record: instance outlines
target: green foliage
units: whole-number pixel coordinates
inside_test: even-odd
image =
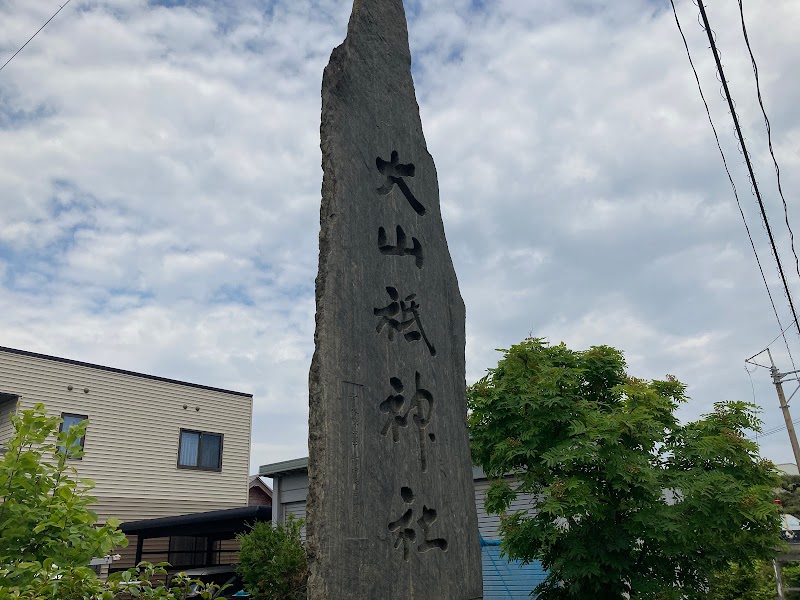
[[[774,568],[771,562],[760,560],[741,564],[730,563],[728,567],[713,574],[710,579],[708,593],[703,597],[709,600],[774,600],[777,588],[775,578]]]
[[[39,600],[47,598],[63,600],[112,600],[118,598],[136,598],[174,600],[183,599],[192,590],[197,598],[214,598],[219,588],[213,585],[208,586],[179,574],[171,579],[168,586],[153,581],[153,576],[164,576],[166,563],[155,566],[143,562],[136,568],[112,575],[105,581],[100,580],[88,565],[92,558],[106,556],[115,548],[127,545],[127,539],[118,528],[119,520],[110,518],[102,525],[98,524],[98,515],[88,508],[97,500],[89,494],[94,485],[91,480],[80,478],[71,460],[82,456],[80,440],[85,433],[86,421],[63,432],[58,431],[61,419],[47,415],[41,403],[11,418],[14,430],[0,461],[0,600]]]
[[[743,432],[760,428],[755,406],[741,402],[720,402],[702,420],[682,426],[673,413],[686,400],[685,385],[673,377],[651,381],[628,377],[621,352],[602,345],[583,351],[572,351],[563,344],[554,347],[539,339],[529,339],[505,351],[497,367],[468,390],[473,458],[494,481],[487,496],[486,509],[500,514],[504,553],[525,561],[540,560],[550,575],[535,589],[543,600],[569,598],[619,599],[624,597],[668,599],[706,590],[711,576],[731,563],[745,563],[773,556],[779,540],[780,523],[772,495],[778,481],[770,462],[759,459],[757,447]],[[534,496],[535,514],[506,511],[519,492]],[[510,473],[517,475],[513,484],[502,477]],[[671,505],[664,496],[671,494],[678,500]]]
[[[790,514],[796,517],[800,514],[800,476],[794,475],[782,475],[778,492],[777,497],[781,502],[781,511],[787,514]]]
[[[253,600],[302,600],[306,598],[306,586],[308,575],[308,570],[305,552],[301,539],[302,520],[296,519],[290,514],[285,525],[262,522],[256,523],[248,533],[237,536],[241,543],[240,554],[240,561],[237,570]]]
[[[44,405],[38,404],[33,409],[23,411],[11,418],[15,431],[6,445],[7,449],[0,462],[0,566],[16,566],[0,578],[0,586],[23,586],[43,569],[49,569],[45,562],[63,567],[87,565],[92,558],[105,556],[115,547],[126,545],[128,541],[118,528],[119,521],[112,519],[98,526],[98,516],[88,507],[97,500],[89,494],[94,483],[79,477],[70,459],[81,455],[79,440],[85,434],[86,422],[58,433],[59,418],[46,415]],[[70,458],[58,446],[69,448]]]
[[[0,600],[42,600],[46,598],[62,600],[117,600],[134,598],[152,600],[184,600],[189,597],[205,600],[210,600],[217,597],[222,588],[213,584],[207,584],[180,573],[171,577],[168,584],[160,583],[166,576],[167,562],[156,565],[142,562],[135,568],[112,574],[104,581],[98,578],[92,569],[83,566],[62,568],[45,561],[45,566],[34,572],[24,585],[18,585],[7,587],[0,586]],[[0,567],[0,576],[19,569],[17,567]]]
[[[784,594],[785,600],[800,600],[800,592],[789,592],[785,589],[789,587],[794,588],[800,587],[800,563],[796,562],[784,564],[782,570],[782,579],[784,587]]]

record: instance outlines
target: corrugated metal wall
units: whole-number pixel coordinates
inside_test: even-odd
[[[284,510],[286,515],[292,514],[297,519],[306,519],[306,501],[299,501],[285,504]],[[303,541],[305,541],[306,535],[306,528],[304,524],[301,530],[301,537]]]
[[[530,594],[533,589],[546,578],[546,573],[538,561],[525,565],[517,561],[512,561],[500,556],[500,545],[482,545],[482,564],[484,591],[483,600],[530,600]]]

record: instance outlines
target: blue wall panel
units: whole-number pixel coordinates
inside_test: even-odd
[[[482,540],[482,565],[484,592],[484,600],[530,600],[532,591],[548,574],[542,569],[541,564],[537,561],[524,565],[517,561],[511,561],[500,556],[499,542]]]

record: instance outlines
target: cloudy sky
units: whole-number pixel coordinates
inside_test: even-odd
[[[0,74],[0,345],[50,354],[255,394],[251,467],[306,455],[307,374],[313,349],[314,299],[321,176],[319,143],[320,83],[331,49],[343,40],[351,4],[348,0],[73,0]],[[783,424],[767,370],[746,373],[743,359],[765,348],[780,332],[710,129],[669,3],[662,0],[407,0],[414,75],[428,146],[437,164],[445,227],[467,309],[467,382],[476,381],[499,358],[497,351],[531,334],[579,348],[608,343],[625,351],[632,374],[653,379],[671,372],[687,383],[692,400],[680,411],[684,420],[698,417],[720,399],[754,400],[762,406],[766,430]],[[743,2],[788,205],[800,246],[800,110],[800,45],[796,44],[800,4],[791,0]],[[795,299],[800,304],[800,286],[734,0],[707,9]],[[691,0],[679,0],[678,11],[784,327],[792,321],[715,75],[709,46]],[[0,65],[58,9],[57,1],[0,0]],[[763,454],[779,463],[792,459],[786,432],[780,431],[761,439]],[[782,338],[770,346],[781,369],[793,368]],[[787,343],[800,363],[800,337],[790,329]]]

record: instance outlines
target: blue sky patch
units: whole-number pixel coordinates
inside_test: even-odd
[[[10,130],[19,129],[38,122],[53,116],[56,114],[56,110],[52,107],[42,103],[32,107],[23,107],[18,104],[11,98],[9,94],[4,94],[0,89],[0,130]]]

